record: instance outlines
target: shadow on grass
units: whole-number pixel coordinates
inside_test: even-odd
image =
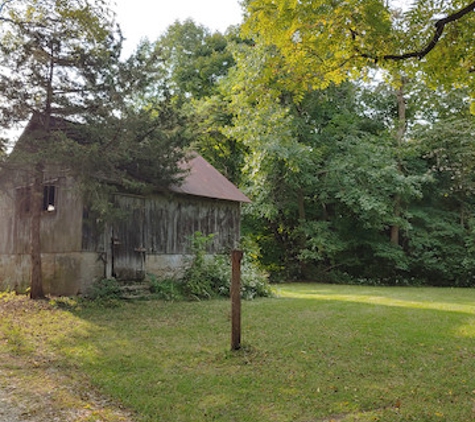
[[[374,288],[310,285],[279,285],[279,298],[243,302],[243,349],[238,352],[229,352],[230,328],[228,301],[175,303],[155,302],[128,303],[112,309],[93,307],[72,311],[79,326],[56,343],[65,362],[82,371],[104,392],[137,411],[142,421],[292,421],[303,422],[328,420],[351,421],[464,421],[474,419],[475,393],[470,376],[475,370],[475,308],[467,303],[475,292],[468,290]]]
[[[236,353],[229,351],[230,339],[229,302],[225,301],[189,303],[142,302],[119,304],[115,307],[35,304],[27,301],[4,308],[0,325],[0,349],[31,361],[31,371],[64,371],[66,379],[87,379],[105,395],[136,411],[140,421],[289,421],[303,422],[331,420],[346,421],[466,421],[474,419],[475,392],[471,375],[475,370],[475,310],[468,303],[474,295],[473,290],[441,289],[376,288],[310,285],[280,285],[281,298],[243,302],[243,349]]]

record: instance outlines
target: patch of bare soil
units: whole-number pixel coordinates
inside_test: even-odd
[[[72,380],[54,369],[45,367],[41,364],[18,361],[17,357],[7,356],[2,356],[0,367],[0,421],[7,422],[133,422],[133,415],[100,395],[88,386],[77,380]]]
[[[10,353],[7,347],[1,347],[7,343],[7,338],[2,338],[2,331],[0,326],[0,422],[133,422],[135,418],[132,413],[123,408],[118,404],[102,396],[89,385],[86,379],[79,374],[66,372],[55,364],[54,359],[49,359],[47,355],[36,353],[30,354]],[[50,308],[47,303],[18,300],[2,301],[0,296],[0,325],[3,316],[15,314],[15,312],[26,312],[31,309]]]

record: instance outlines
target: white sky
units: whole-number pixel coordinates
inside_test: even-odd
[[[177,20],[182,22],[188,18],[193,19],[197,24],[201,24],[212,30],[218,30],[223,33],[228,27],[242,22],[242,10],[238,0],[112,0],[112,7],[116,13],[118,22],[126,39],[124,43],[124,51],[127,55],[133,51],[141,39],[146,37],[153,41],[157,39],[167,28]]]

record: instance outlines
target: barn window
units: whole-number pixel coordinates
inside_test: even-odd
[[[43,206],[42,210],[45,211],[49,212],[53,212],[56,210],[57,204],[57,188],[53,185],[45,185],[44,187],[43,202]]]
[[[17,207],[18,213],[22,216],[26,216],[31,214],[32,208],[32,190],[31,185],[27,187],[18,188],[16,193],[17,197]],[[47,212],[55,212],[57,208],[57,194],[58,190],[56,186],[52,185],[45,185],[43,188],[42,211]]]

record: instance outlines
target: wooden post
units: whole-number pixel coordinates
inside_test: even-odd
[[[239,350],[241,346],[241,300],[240,289],[241,267],[241,261],[243,256],[243,252],[239,250],[233,250],[231,254],[232,262],[232,268],[231,291],[230,293],[231,297],[231,318],[232,322],[231,341],[231,350]]]

